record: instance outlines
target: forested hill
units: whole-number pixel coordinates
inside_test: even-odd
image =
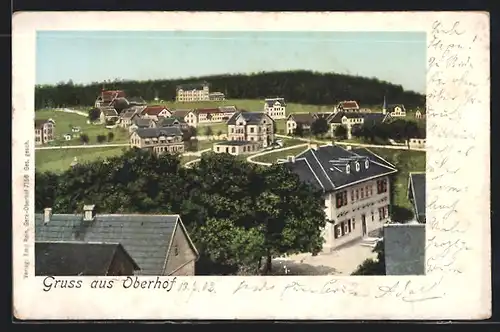
[[[411,91],[405,91],[401,85],[396,85],[375,79],[330,73],[325,74],[308,71],[288,71],[284,72],[265,72],[254,74],[217,75],[184,79],[145,81],[129,81],[109,82],[105,84],[96,82],[88,85],[74,85],[71,81],[53,86],[35,86],[35,103],[36,109],[47,107],[56,107],[80,105],[93,105],[97,95],[102,88],[123,90],[130,96],[141,96],[146,100],[152,100],[157,96],[160,100],[170,101],[175,99],[175,89],[177,84],[205,81],[210,82],[210,91],[219,91],[225,93],[228,99],[262,99],[266,97],[284,97],[288,102],[318,105],[330,105],[342,100],[356,100],[362,105],[382,105],[384,94],[389,103],[403,104],[408,108],[425,105],[425,96]]]

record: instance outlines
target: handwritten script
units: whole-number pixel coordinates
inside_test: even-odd
[[[448,273],[459,274],[463,273],[460,261],[461,255],[471,249],[464,236],[470,228],[467,211],[471,209],[469,203],[463,200],[464,195],[470,194],[470,186],[467,182],[471,176],[467,161],[473,159],[477,150],[476,135],[470,128],[471,116],[483,102],[478,96],[481,88],[488,84],[487,80],[482,81],[476,74],[477,54],[473,51],[482,38],[477,30],[471,31],[459,21],[451,22],[443,22],[436,20],[432,25],[428,40],[428,69],[427,117],[429,121],[427,129],[427,165],[426,169],[427,185],[427,219],[428,229],[432,230],[432,235],[428,239],[426,249],[426,264],[427,274],[437,273],[444,274]],[[399,283],[394,287],[384,288],[385,294],[392,294],[402,287]]]

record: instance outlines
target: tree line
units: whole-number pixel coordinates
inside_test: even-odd
[[[168,154],[157,156],[147,151],[132,148],[120,156],[88,163],[78,164],[62,173],[36,172],[35,191],[35,210],[41,213],[45,207],[52,207],[55,213],[81,213],[84,204],[96,204],[97,213],[123,213],[180,214],[201,256],[197,264],[197,274],[255,274],[272,272],[272,258],[286,254],[305,252],[317,253],[321,250],[323,241],[321,229],[325,225],[324,202],[322,194],[303,182],[294,174],[281,165],[263,167],[249,163],[227,154],[205,153],[200,162],[190,169],[182,167],[180,157]]]
[[[101,89],[118,89],[123,90],[130,96],[140,96],[146,100],[152,100],[156,97],[165,101],[175,101],[176,86],[180,84],[204,81],[209,82],[211,91],[223,92],[230,99],[261,99],[272,96],[284,97],[288,102],[317,105],[331,105],[343,100],[355,100],[364,105],[381,105],[384,97],[393,102],[403,104],[408,108],[425,106],[425,96],[415,92],[404,90],[402,86],[389,83],[378,79],[332,73],[320,73],[309,71],[282,71],[278,72],[263,72],[251,74],[219,75],[170,80],[94,82],[86,85],[73,84],[72,80],[54,85],[39,85],[35,87],[35,109],[58,107],[68,107],[78,105],[93,105]]]

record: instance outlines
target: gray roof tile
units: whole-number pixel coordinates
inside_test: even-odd
[[[136,271],[140,269],[136,263],[119,243],[98,243],[76,242],[35,242],[35,274],[40,275],[63,276],[76,276],[80,275],[87,276],[106,276],[113,259],[118,251],[122,251],[134,266]]]
[[[141,268],[141,275],[162,275],[169,245],[176,223],[181,221],[179,215],[97,215],[93,221],[83,221],[83,215],[63,214],[53,214],[50,221],[46,224],[43,223],[43,214],[35,214],[35,241],[73,241],[96,242],[107,242],[120,243]]]
[[[327,192],[341,188],[349,185],[358,182],[397,172],[397,170],[387,162],[381,162],[381,158],[371,153],[369,150],[365,149],[361,155],[353,151],[348,150],[336,145],[321,146],[316,149],[311,148],[297,155],[294,162],[290,161],[282,162],[293,172],[299,175],[302,181],[312,183],[319,182],[321,187]],[[355,166],[356,161],[360,163],[360,171],[356,171]],[[345,169],[348,163],[350,167],[350,171],[348,174]],[[365,161],[368,160],[368,169],[365,168]]]
[[[425,221],[426,209],[426,173],[409,173],[409,197],[412,198],[414,206],[416,216],[419,221]]]
[[[263,118],[266,117],[266,114],[261,112],[249,112],[242,110],[240,110],[231,116],[231,117],[227,122],[228,125],[236,125],[236,120],[239,116],[241,114],[245,120],[247,124],[247,125],[251,125],[260,124]],[[271,121],[273,121],[272,118]]]
[[[171,127],[149,128],[140,128],[136,130],[136,133],[142,138],[157,138],[161,136],[182,136],[183,134],[180,128],[176,126]]]
[[[406,224],[391,224],[384,226],[384,249],[385,257],[386,275],[425,275],[425,225],[417,223],[408,223]]]

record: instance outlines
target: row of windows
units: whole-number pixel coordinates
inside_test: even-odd
[[[351,190],[350,194],[352,203],[373,196],[373,186],[369,185],[358,189]],[[336,202],[336,207],[339,208],[348,205],[347,191],[343,191],[336,194],[335,198]],[[386,193],[387,191],[387,179],[382,180],[377,180],[377,194]]]
[[[248,146],[243,146],[242,149],[243,152],[247,152],[256,151],[257,149],[258,148],[254,145],[250,145]],[[227,152],[228,154],[230,149],[231,153],[236,153],[236,147],[230,147],[232,148],[226,147],[225,150],[226,154]],[[222,151],[221,147],[217,146],[216,149],[217,152],[221,152]]]
[[[155,147],[155,150],[158,152],[167,152],[171,151],[176,152],[182,152],[184,150],[183,146],[172,146],[168,147],[162,146],[164,147]]]
[[[349,234],[355,230],[356,224],[356,218],[354,217],[352,218],[334,225],[334,238],[338,238]],[[389,216],[389,205],[377,209],[379,216],[378,220],[381,221],[387,219]],[[374,222],[375,220],[374,212],[372,209],[371,214],[371,221]]]
[[[351,190],[351,202],[356,202],[356,201],[371,197],[373,194],[373,186],[371,185],[367,185],[367,186],[355,190]]]

